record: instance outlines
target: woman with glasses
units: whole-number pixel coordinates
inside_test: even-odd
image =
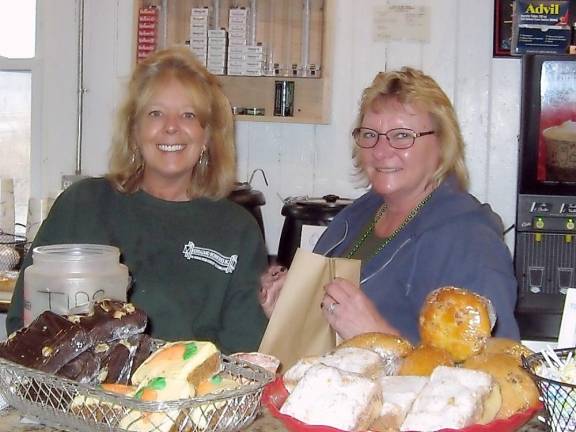
[[[468,174],[464,159],[464,143],[452,104],[446,95],[433,79],[419,71],[409,68],[398,71],[379,73],[362,95],[360,110],[352,134],[355,144],[353,156],[358,175],[371,189],[336,216],[316,245],[315,252],[330,256],[358,259],[362,261],[360,287],[338,277],[326,286],[322,305],[326,318],[339,335],[346,339],[361,333],[373,331],[402,335],[415,343],[419,341],[418,319],[421,307],[427,295],[436,288],[451,285],[474,291],[490,299],[498,316],[494,335],[519,339],[519,330],[513,314],[517,287],[510,253],[503,240],[503,227],[499,217],[467,192]],[[268,316],[272,309],[280,284],[268,273],[263,279],[261,302]]]

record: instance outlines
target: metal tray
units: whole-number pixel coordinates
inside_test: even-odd
[[[259,411],[262,392],[265,385],[273,379],[273,374],[260,367],[244,361],[223,355],[222,359],[224,372],[240,383],[240,388],[195,398],[161,402],[143,402],[136,399],[103,391],[98,388],[21,366],[0,358],[0,395],[12,406],[25,416],[39,420],[43,424],[64,430],[81,432],[104,431],[189,432],[236,431],[252,423]],[[125,420],[121,428],[120,423],[127,415],[131,420],[128,424]],[[141,422],[146,422],[144,429]]]

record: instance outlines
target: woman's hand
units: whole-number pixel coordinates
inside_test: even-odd
[[[284,283],[287,273],[286,267],[277,265],[272,265],[267,270],[260,278],[261,284],[259,295],[259,300],[265,314],[269,318],[270,318]]]
[[[385,318],[381,316],[372,302],[363,292],[360,288],[346,280],[341,278],[336,278],[331,282],[326,284],[324,288],[326,293],[321,304],[324,314],[331,326],[344,340],[357,335],[368,332],[381,332],[390,334],[399,335],[399,332],[387,322]]]

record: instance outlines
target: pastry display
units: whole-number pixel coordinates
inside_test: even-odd
[[[302,358],[282,375],[283,394],[275,394],[270,398],[279,398],[280,402],[272,402],[278,413],[288,415],[309,425],[330,426],[346,431],[369,430],[377,432],[412,431],[433,431],[443,429],[461,429],[476,424],[487,424],[499,419],[507,419],[515,414],[532,409],[538,405],[538,392],[529,375],[520,368],[520,356],[531,352],[517,341],[490,337],[495,318],[490,302],[478,294],[457,287],[443,287],[431,293],[422,308],[420,318],[421,344],[415,348],[408,342],[397,336],[375,333],[369,333],[358,335],[343,342],[334,350],[323,355]],[[369,387],[366,380],[379,389],[369,398],[364,397]],[[351,383],[362,383],[364,391],[350,390],[345,386]],[[378,353],[377,358],[367,358],[365,352]],[[344,402],[349,392],[355,392],[350,401]],[[374,406],[379,406],[378,413],[373,415]],[[368,417],[372,420],[367,426],[363,423]]]
[[[155,341],[143,333],[147,322],[146,315],[129,303],[105,300],[94,304],[94,310],[85,315],[60,316],[46,311],[27,327],[20,330],[0,344],[0,356],[9,361],[1,363],[2,373],[9,375],[11,384],[8,391],[16,408],[27,412],[29,406],[40,407],[65,424],[87,422],[86,426],[97,428],[102,426],[132,431],[160,431],[169,432],[208,431],[223,425],[227,428],[248,425],[257,416],[262,388],[273,374],[251,364],[260,364],[275,371],[279,363],[276,358],[258,353],[242,353],[223,359],[217,347],[211,342],[194,340],[169,342]],[[44,373],[23,370],[8,362],[39,370]],[[89,385],[80,386],[70,380]]]
[[[448,351],[456,361],[462,361],[469,357],[482,351],[495,323],[495,318],[491,304],[489,300],[471,291],[455,287],[444,287],[431,292],[426,299],[420,313],[419,320],[420,335],[422,344],[428,345]]]

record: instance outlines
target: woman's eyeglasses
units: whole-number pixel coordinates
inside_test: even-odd
[[[380,136],[385,136],[391,147],[398,149],[406,149],[412,147],[416,138],[436,133],[433,131],[416,132],[413,130],[405,128],[395,128],[383,133],[377,131],[369,128],[360,127],[353,130],[352,135],[354,138],[356,145],[362,148],[371,148],[375,147],[379,140]]]

